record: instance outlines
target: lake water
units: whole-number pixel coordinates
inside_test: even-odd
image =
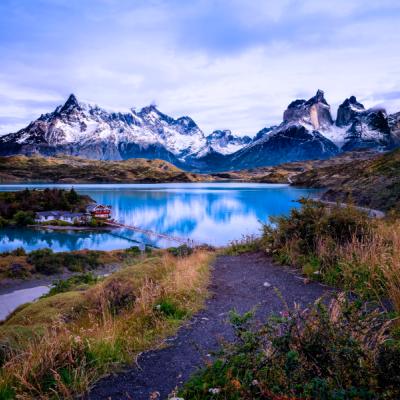
[[[261,222],[267,222],[271,215],[287,214],[291,208],[298,206],[297,199],[315,195],[315,190],[294,188],[287,185],[238,183],[181,183],[180,184],[78,184],[73,186],[77,192],[88,195],[99,203],[112,206],[113,218],[122,223],[139,227],[170,235],[193,239],[198,242],[214,245],[227,245],[231,240],[239,239],[244,235],[260,233]],[[22,228],[20,229],[0,229],[0,251],[8,251],[22,246],[28,251],[49,246],[55,251],[69,251],[83,249],[110,250],[130,247],[138,243],[164,247],[176,245],[172,242],[151,237],[123,229],[114,230],[110,232],[94,231],[53,231]],[[33,185],[23,184],[21,185],[0,185],[0,191],[10,191],[34,188],[56,187],[69,189],[72,185]]]
[[[35,286],[35,287],[23,289],[16,290],[6,294],[0,295],[0,321],[5,319],[9,313],[15,310],[18,306],[35,300],[49,291],[49,286]]]

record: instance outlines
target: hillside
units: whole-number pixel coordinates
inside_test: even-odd
[[[322,168],[329,168],[337,166],[342,166],[346,164],[361,161],[369,160],[378,154],[374,151],[355,151],[351,152],[347,152],[325,160],[319,160],[319,159],[285,163],[273,166],[262,167],[217,173],[212,174],[212,177],[218,179],[237,180],[260,183],[292,183],[295,177],[300,174]]]
[[[42,157],[36,156],[32,157],[22,156],[18,156],[0,157],[0,183],[28,182],[78,183],[97,183],[101,182],[114,183],[142,183],[173,182],[191,182],[201,180],[205,180],[203,176],[185,172],[169,163],[161,160],[132,159],[123,161],[105,161],[91,160],[74,157]]]
[[[321,188],[328,188],[322,197],[324,200],[346,202],[353,201],[359,205],[382,210],[395,210],[400,211],[400,150],[398,149],[387,153],[376,155],[371,159],[360,160],[356,160],[345,163],[332,164],[328,166],[324,166],[301,173],[292,177],[292,184],[299,186]]]

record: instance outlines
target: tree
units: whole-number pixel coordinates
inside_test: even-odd
[[[15,224],[19,226],[23,226],[30,225],[35,223],[34,214],[33,212],[19,211],[18,211],[13,217]]]
[[[75,190],[73,189],[75,188],[71,188],[67,195],[67,199],[71,205],[77,204],[79,200],[79,196]]]

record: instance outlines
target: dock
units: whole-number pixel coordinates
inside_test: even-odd
[[[110,226],[126,229],[140,233],[144,234],[151,237],[151,236],[156,237],[177,243],[181,245],[186,245],[190,247],[195,247],[201,244],[196,242],[192,239],[188,238],[184,238],[166,234],[157,232],[150,230],[141,228],[137,226],[124,224],[114,221],[107,221],[106,224]]]

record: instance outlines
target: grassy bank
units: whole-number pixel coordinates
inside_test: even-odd
[[[327,207],[320,203],[306,200],[300,209],[293,209],[289,216],[275,218],[272,225],[266,226],[260,239],[248,238],[234,244],[227,250],[229,254],[240,254],[250,251],[261,251],[272,257],[278,263],[297,267],[306,275],[305,280],[317,280],[342,289],[333,300],[324,299],[304,310],[282,303],[282,312],[259,325],[253,325],[250,314],[242,316],[232,313],[231,320],[237,339],[236,343],[225,346],[213,362],[188,382],[181,394],[186,399],[268,399],[279,400],[312,399],[336,400],[349,399],[400,399],[400,224],[398,220],[373,220],[355,208]]]
[[[183,320],[201,307],[207,293],[206,288],[209,276],[208,266],[212,256],[210,252],[199,250],[188,256],[175,256],[166,251],[158,251],[151,255],[140,255],[127,263],[126,267],[99,282],[90,282],[73,290],[53,295],[19,308],[8,319],[0,328],[1,353],[0,398],[69,398],[84,391],[99,377],[125,363],[132,363],[137,354],[156,345],[165,336],[172,333]]]

